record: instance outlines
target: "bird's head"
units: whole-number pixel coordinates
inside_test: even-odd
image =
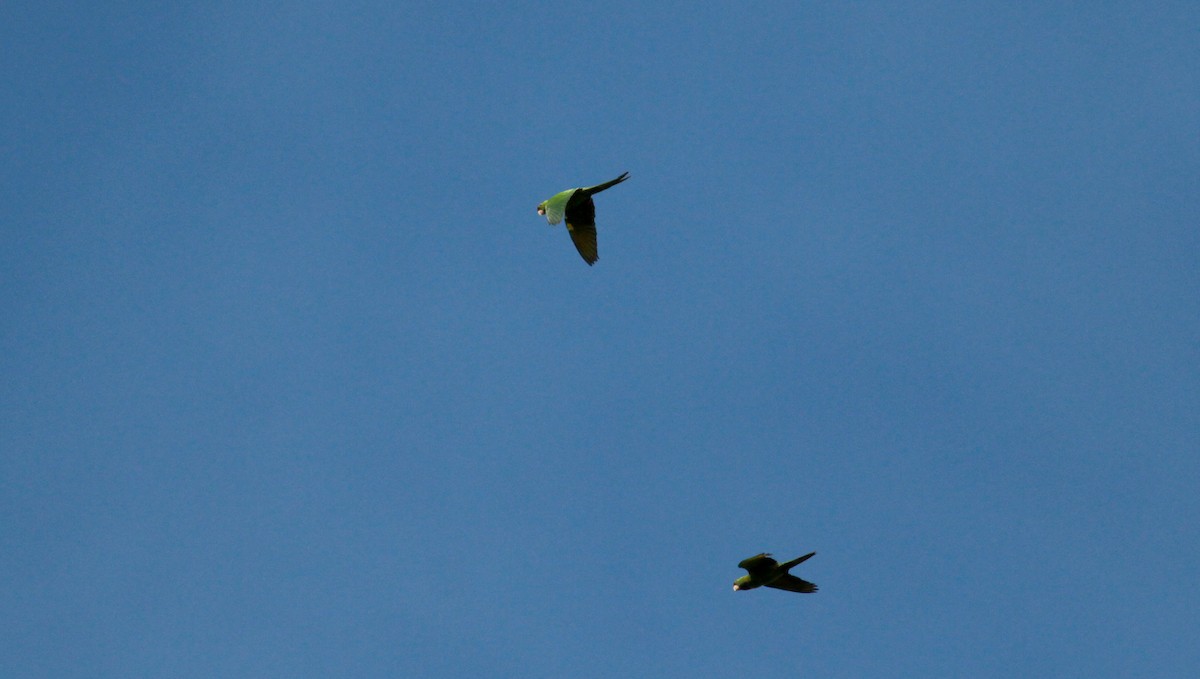
[[[546,211],[545,206],[547,201],[542,201],[544,202],[538,204],[537,209],[537,213],[542,216],[545,216]]]
[[[751,589],[758,585],[751,584],[751,577],[747,575],[748,576],[743,576],[737,579],[733,585],[733,590],[736,591]]]

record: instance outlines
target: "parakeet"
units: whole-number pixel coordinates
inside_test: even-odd
[[[537,214],[544,215],[550,225],[556,225],[565,218],[567,230],[578,252],[588,265],[593,265],[598,259],[598,253],[595,223],[595,209],[592,196],[613,186],[627,179],[630,173],[626,172],[615,179],[592,187],[568,189],[557,194],[537,205]]]
[[[737,566],[748,571],[748,575],[738,578],[732,587],[735,591],[751,589],[763,586],[800,593],[812,593],[818,591],[816,585],[788,573],[789,569],[814,556],[816,551],[779,565],[767,552],[742,560]]]

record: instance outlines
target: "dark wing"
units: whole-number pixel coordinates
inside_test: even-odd
[[[818,588],[815,584],[789,574],[785,574],[773,582],[767,585],[769,587],[793,592],[804,593],[811,593],[816,592]]]
[[[583,259],[590,265],[594,264],[598,259],[597,234],[595,224],[595,207],[591,197],[578,191],[572,198],[572,202],[567,205],[565,216],[568,232],[576,248]]]
[[[767,553],[764,553],[745,559],[738,564],[739,568],[745,569],[752,575],[758,575],[773,572],[778,566],[778,562]]]
[[[598,259],[597,233],[594,224],[577,224],[567,221],[568,232],[576,248],[581,256],[589,265],[593,265]]]

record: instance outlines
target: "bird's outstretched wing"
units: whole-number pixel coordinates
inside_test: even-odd
[[[573,243],[581,256],[587,264],[592,265],[598,260],[597,231],[594,224],[578,224],[568,221],[566,226]]]
[[[766,572],[771,572],[778,566],[778,562],[769,555],[771,554],[764,553],[745,559],[738,564],[738,567],[746,570],[753,575]]]
[[[550,225],[555,225],[561,222],[564,216],[569,201],[573,194],[580,189],[574,188],[556,194],[546,201],[545,206],[545,217]]]
[[[793,592],[804,593],[811,593],[816,592],[818,588],[815,584],[789,574],[785,574],[773,582],[767,585],[769,587]]]

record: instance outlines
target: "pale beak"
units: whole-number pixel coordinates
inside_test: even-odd
[[[732,586],[734,591],[738,591],[740,589],[739,585],[736,584]]]

